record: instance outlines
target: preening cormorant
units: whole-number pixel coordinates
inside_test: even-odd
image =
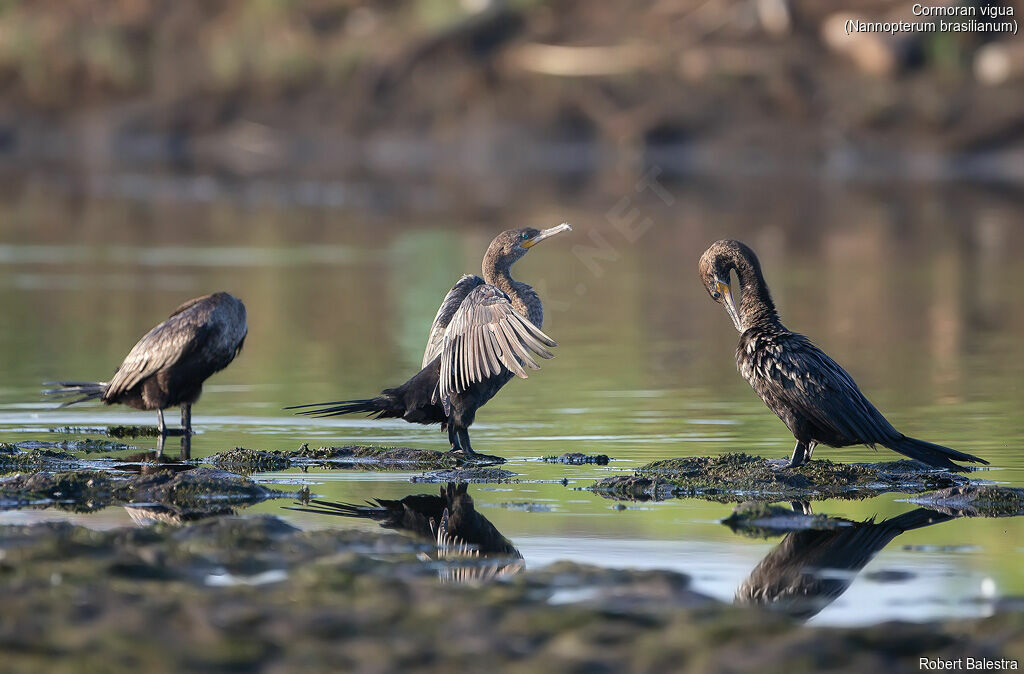
[[[483,276],[465,275],[450,290],[438,310],[430,330],[420,371],[402,385],[384,390],[375,398],[300,405],[286,409],[310,408],[297,413],[321,417],[364,412],[378,418],[400,418],[413,423],[430,424],[439,423],[448,433],[451,451],[468,456],[474,455],[468,431],[478,409],[494,396],[515,374],[526,379],[525,369],[540,369],[532,355],[550,359],[554,355],[546,348],[556,346],[554,341],[542,332],[543,308],[537,293],[527,284],[513,279],[510,274],[511,266],[536,244],[571,228],[565,223],[543,230],[524,228],[502,232],[490,243],[482,263]]]
[[[395,529],[437,544],[437,554],[432,558],[449,561],[468,560],[472,565],[441,569],[441,580],[478,581],[516,574],[524,568],[522,556],[512,543],[499,532],[490,521],[476,510],[466,483],[448,483],[440,487],[439,494],[418,494],[406,496],[400,500],[374,499],[363,505],[313,500],[307,506],[288,509],[324,514],[375,520],[384,528]],[[494,563],[480,563],[490,558]]]
[[[880,445],[938,468],[960,471],[965,469],[952,460],[989,463],[978,457],[942,446],[908,437],[897,431],[866,398],[846,371],[804,336],[788,330],[780,321],[756,256],[748,246],[736,240],[720,240],[711,245],[700,258],[699,273],[706,290],[716,302],[724,306],[741,336],[736,352],[737,365],[741,374],[765,403],[787,426],[797,439],[790,465],[796,468],[810,459],[816,445],[823,444],[835,447],[862,444],[872,447]],[[740,293],[738,306],[730,284],[732,270],[736,272]]]
[[[903,533],[954,519],[954,515],[941,513],[927,508],[916,509],[876,523],[873,518],[859,522],[829,518],[833,528],[799,530],[788,533],[782,541],[766,555],[737,590],[735,600],[740,604],[765,606],[800,620],[807,620],[833,602],[849,588],[856,576],[875,556],[895,538]]]
[[[246,311],[242,302],[226,292],[219,292],[187,301],[176,309],[169,318],[152,329],[132,348],[109,382],[90,382],[72,381],[46,382],[61,388],[46,390],[43,394],[68,399],[62,406],[98,399],[107,404],[120,403],[139,410],[157,410],[158,425],[161,436],[168,434],[162,410],[180,405],[182,432],[191,434],[191,407],[200,397],[204,381],[213,374],[225,368],[241,350],[247,333]]]

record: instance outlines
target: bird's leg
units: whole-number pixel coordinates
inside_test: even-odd
[[[477,454],[471,447],[468,429],[464,428],[458,428],[459,447],[466,457],[476,456]]]
[[[807,446],[802,442],[798,440],[794,449],[789,467],[794,468],[803,465],[807,459]]]
[[[458,451],[458,438],[456,430],[454,425],[450,420],[447,424],[447,428],[449,440],[451,447],[450,452],[454,452]]]
[[[163,454],[165,442],[167,436],[162,433],[158,437],[157,443],[156,457],[159,459]]]
[[[167,430],[162,409],[157,409],[158,419],[158,431],[161,438],[167,435]]]
[[[807,444],[806,460],[810,462],[814,450],[818,444],[817,442],[812,440]]]
[[[181,405],[181,426],[183,434],[187,436],[192,435],[191,420],[191,404],[186,403]]]

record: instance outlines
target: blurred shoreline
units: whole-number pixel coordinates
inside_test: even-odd
[[[11,2],[0,12],[0,163],[20,167],[57,165],[92,172],[109,167],[165,166],[185,172],[207,170],[243,176],[295,175],[326,178],[358,178],[370,175],[479,175],[487,178],[539,172],[571,177],[610,169],[635,175],[651,165],[671,174],[746,177],[772,175],[849,180],[968,180],[1020,182],[1024,177],[1024,53],[1014,37],[995,33],[837,36],[834,23],[846,16],[893,20],[910,13],[912,3],[872,0],[823,3],[806,0],[691,0],[612,3],[509,1],[221,3],[110,0],[90,3]]]

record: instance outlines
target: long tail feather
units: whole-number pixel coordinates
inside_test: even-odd
[[[384,396],[379,396],[375,398],[343,401],[338,401],[301,405],[288,407],[284,409],[302,409],[295,414],[319,417],[323,417],[359,413],[376,414],[378,418],[385,415],[393,409],[392,401]]]
[[[74,398],[61,403],[61,408],[77,403],[101,398],[106,390],[107,382],[61,381],[59,382],[44,382],[43,386],[53,386],[59,388],[44,389],[41,393],[45,396],[57,399]]]
[[[976,456],[946,447],[902,435],[899,440],[885,444],[888,448],[935,467],[961,472],[967,469],[953,462],[953,460],[979,463],[987,465],[989,462]]]

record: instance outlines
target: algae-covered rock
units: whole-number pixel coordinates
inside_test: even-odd
[[[318,466],[359,470],[434,470],[451,469],[463,466],[504,462],[500,457],[488,457],[482,460],[466,459],[451,453],[409,448],[353,445],[338,447],[327,447],[313,448],[303,445],[297,450],[277,450],[271,451],[240,448],[216,454],[203,460],[213,465],[238,472],[246,473],[281,470],[293,467],[302,467]]]
[[[994,485],[971,485],[954,487],[926,494],[910,499],[914,503],[955,516],[1004,517],[1024,516],[1024,489]]]
[[[292,459],[283,452],[262,451],[238,447],[232,450],[216,454],[205,459],[206,462],[224,469],[243,473],[258,472],[267,472],[287,469],[293,465]]]
[[[75,466],[79,461],[77,457],[63,450],[47,448],[41,449],[24,450],[13,444],[7,443],[0,443],[0,473],[5,473],[26,471],[66,469]]]
[[[108,436],[116,438],[157,437],[160,435],[159,427],[153,426],[121,425],[115,425],[107,428],[106,432]]]
[[[87,427],[69,426],[50,428],[49,431],[53,433],[71,434],[90,433],[101,433],[114,438],[157,437],[161,434],[158,427],[154,426],[122,425],[115,425],[108,427]]]
[[[640,501],[655,500],[662,500],[676,495],[677,489],[672,483],[662,477],[651,477],[639,475],[619,475],[599,480],[591,488],[594,492],[606,498],[625,500],[636,500]]]
[[[633,479],[617,476],[599,481],[593,487],[594,491],[606,497],[643,499],[685,496],[728,502],[840,498],[864,498],[886,492],[916,493],[964,484],[968,481],[963,476],[932,468],[918,462],[907,460],[869,464],[846,464],[823,460],[815,460],[797,468],[791,468],[786,461],[771,460],[740,453],[732,453],[714,457],[688,457],[655,461],[636,470]]]
[[[192,511],[201,511],[231,505],[249,505],[273,498],[292,498],[298,496],[269,489],[237,475],[209,468],[197,468],[187,471],[159,470],[134,474],[84,470],[57,472],[46,471],[29,474],[18,474],[0,481],[0,508],[14,508],[29,505],[51,505],[79,511],[90,511],[110,506],[137,503],[156,503]]]

